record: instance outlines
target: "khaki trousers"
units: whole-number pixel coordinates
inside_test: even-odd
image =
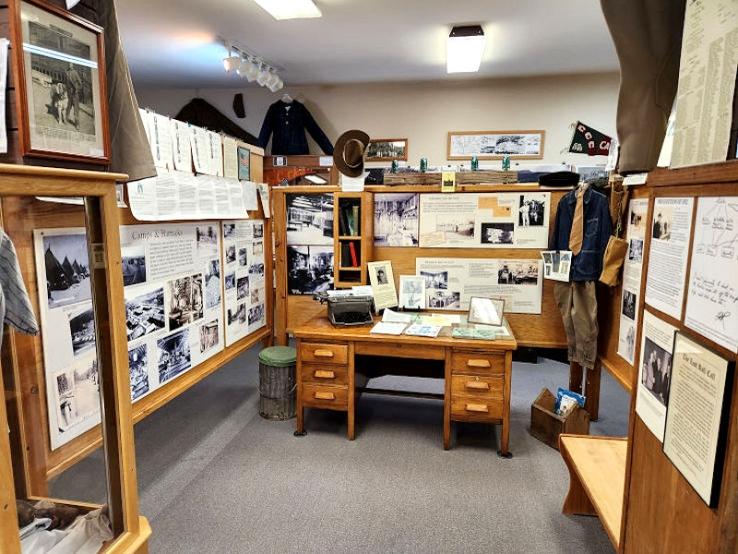
[[[596,290],[594,280],[585,282],[555,283],[554,294],[557,305],[561,313],[568,343],[568,357],[569,361],[578,363],[584,367],[590,369],[594,367],[597,355],[597,344],[598,334]]]

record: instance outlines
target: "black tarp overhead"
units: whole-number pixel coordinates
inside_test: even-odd
[[[232,121],[204,99],[200,98],[194,98],[180,110],[175,119],[216,132],[221,132],[225,134],[241,140],[250,144],[257,144],[257,138],[246,131]]]

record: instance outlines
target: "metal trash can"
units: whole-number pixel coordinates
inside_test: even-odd
[[[295,417],[296,411],[296,351],[294,347],[280,346],[274,346],[262,350],[259,355],[260,398],[259,405],[259,413],[261,417],[271,420],[285,420]]]

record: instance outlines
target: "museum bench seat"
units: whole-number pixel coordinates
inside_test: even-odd
[[[559,439],[560,451],[570,473],[570,487],[562,509],[564,514],[591,515],[598,516],[616,550],[618,549],[621,531],[626,464],[627,438],[574,435],[562,434]]]

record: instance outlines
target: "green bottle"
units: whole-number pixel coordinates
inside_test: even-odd
[[[478,171],[479,169],[479,162],[478,158],[475,154],[471,159],[471,170],[474,171]]]
[[[391,164],[391,168],[390,171],[392,174],[396,174],[398,170],[398,162],[395,160],[393,160]]]
[[[505,155],[502,159],[502,169],[505,171],[509,171],[511,166],[511,159],[509,155]]]
[[[423,174],[424,173],[427,171],[428,166],[428,162],[427,158],[421,158],[420,161],[420,170]]]

